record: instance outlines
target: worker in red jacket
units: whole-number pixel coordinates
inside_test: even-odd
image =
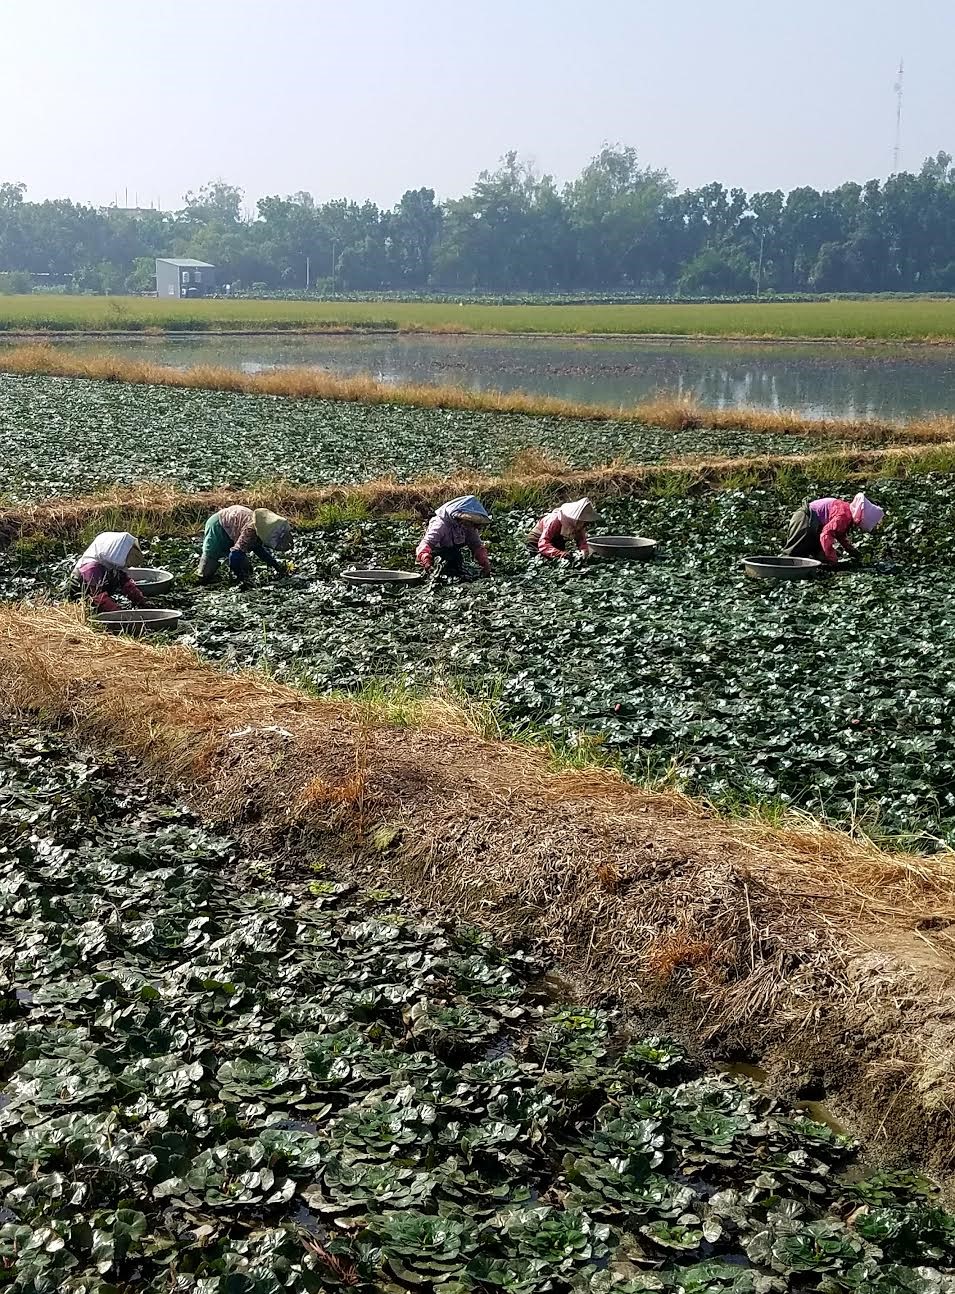
[[[860,492],[848,503],[841,499],[830,497],[808,502],[793,514],[786,543],[781,552],[781,556],[813,558],[832,565],[839,561],[836,544],[851,558],[857,559],[860,555],[854,544],[847,538],[849,532],[854,526],[869,534],[883,521],[884,511]]]
[[[540,520],[525,539],[531,555],[551,559],[566,559],[571,557],[574,549],[586,558],[590,551],[587,538],[588,528],[596,518],[596,512],[589,499],[584,498],[558,507]]]

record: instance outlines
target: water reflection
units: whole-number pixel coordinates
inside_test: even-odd
[[[665,392],[689,396],[716,408],[745,406],[794,411],[810,417],[887,418],[910,417],[938,411],[955,413],[955,348],[902,345],[864,346],[836,344],[736,343],[637,340],[427,337],[247,337],[196,339],[86,339],[61,343],[76,351],[109,351],[184,366],[200,363],[220,364],[252,372],[271,367],[313,365],[346,375],[368,373],[385,382],[451,382],[477,389],[524,390],[591,402],[631,404]]]

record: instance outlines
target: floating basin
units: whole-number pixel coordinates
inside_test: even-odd
[[[95,622],[111,633],[126,633],[138,635],[177,629],[183,615],[181,611],[150,608],[114,611],[98,613],[95,617]]]
[[[755,555],[743,558],[743,564],[746,575],[753,579],[792,580],[810,577],[823,565],[818,559],[765,555]]]
[[[342,580],[349,584],[365,585],[413,586],[423,582],[425,575],[424,571],[412,572],[396,570],[368,568],[343,571],[341,575]]]
[[[147,596],[155,596],[167,593],[174,583],[174,574],[161,568],[129,568],[128,575],[141,591]]]
[[[656,540],[639,536],[627,535],[601,535],[588,538],[589,547],[594,554],[602,558],[608,558],[617,560],[644,561],[652,559],[655,554],[658,544]]]

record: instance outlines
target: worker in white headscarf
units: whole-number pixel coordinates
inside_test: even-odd
[[[99,612],[120,610],[119,606],[114,599],[117,594],[124,596],[135,608],[148,605],[142,593],[129,575],[129,569],[144,566],[144,560],[137,538],[128,532],[103,532],[92,542],[74,566],[69,582],[68,595],[72,600],[85,599]]]
[[[287,519],[264,508],[252,509],[243,505],[233,505],[221,509],[208,518],[204,531],[203,546],[197,573],[200,582],[207,583],[213,580],[222,561],[226,560],[230,573],[241,581],[251,577],[251,555],[254,555],[278,574],[284,575],[287,567],[273,554],[290,551],[293,545],[291,526]]]
[[[832,566],[840,561],[835,545],[839,546],[850,559],[860,559],[859,551],[847,536],[853,527],[870,534],[884,519],[884,510],[860,492],[848,503],[841,499],[830,497],[807,502],[793,514],[786,543],[781,552],[782,556],[816,559]]]
[[[587,539],[588,529],[596,518],[596,512],[590,500],[585,498],[562,505],[542,518],[525,538],[530,554],[548,558],[566,559],[571,557],[574,549],[586,558],[590,551]]]
[[[465,496],[451,501],[438,508],[416,550],[416,561],[427,570],[432,570],[436,559],[441,559],[444,573],[451,577],[468,579],[473,577],[466,569],[463,561],[465,548],[470,551],[483,577],[491,576],[491,567],[486,547],[480,533],[491,521],[490,515],[475,496]]]

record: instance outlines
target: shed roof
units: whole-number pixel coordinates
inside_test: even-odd
[[[213,264],[190,258],[156,258],[160,262],[173,265],[182,268],[215,268]]]

